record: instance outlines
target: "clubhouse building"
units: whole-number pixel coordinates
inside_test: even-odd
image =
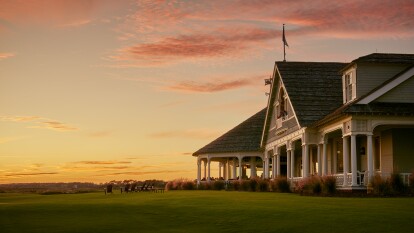
[[[213,178],[227,180],[246,179],[258,176],[271,179],[280,176],[286,177],[293,182],[307,177],[331,175],[336,177],[337,185],[346,189],[365,189],[369,184],[370,178],[377,174],[388,177],[391,173],[400,173],[407,183],[410,174],[414,169],[414,54],[390,54],[374,53],[354,60],[350,63],[322,62],[276,62],[272,78],[266,82],[271,85],[267,107],[194,153],[197,158],[197,182],[209,181]],[[218,174],[211,174],[211,165],[220,167]]]

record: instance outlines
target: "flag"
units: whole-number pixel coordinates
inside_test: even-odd
[[[283,27],[283,39],[282,40],[285,46],[289,47],[289,46],[286,39],[285,35],[284,24]]]

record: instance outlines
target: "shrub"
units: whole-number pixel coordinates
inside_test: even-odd
[[[404,183],[402,178],[400,174],[395,173],[391,175],[390,179],[390,183],[392,190],[393,194],[397,194],[396,195],[405,193],[408,189],[408,188]]]
[[[333,176],[325,176],[323,177],[322,178],[322,191],[323,193],[328,195],[332,195],[336,193],[336,178]]]
[[[217,180],[216,182],[215,180],[212,186],[213,189],[216,190],[223,190],[225,188],[225,184],[224,181],[220,180]]]
[[[375,175],[373,178],[372,182],[372,186],[373,192],[375,195],[383,196],[387,196],[391,195],[392,192],[390,183],[388,179],[384,179],[379,175]]]
[[[270,185],[273,192],[277,192],[286,193],[291,192],[290,182],[288,181],[286,177],[279,177],[270,182]]]
[[[310,184],[311,188],[313,194],[320,194],[322,191],[322,182],[320,178],[316,177],[315,177],[311,180]]]
[[[165,188],[166,191],[173,190],[173,183],[174,182],[170,181],[166,183]]]
[[[268,192],[269,190],[269,180],[263,179],[259,179],[258,182],[258,191],[263,192]]]
[[[241,180],[240,183],[240,190],[243,191],[249,191],[250,187],[250,180]]]
[[[236,181],[238,180],[234,181],[231,183],[231,185],[235,191],[240,191],[241,187],[241,185],[240,181]]]
[[[185,181],[181,183],[181,189],[184,190],[194,190],[195,188],[195,183],[192,181]]]
[[[170,190],[190,190],[194,189],[195,185],[194,181],[192,181],[185,179],[175,179],[175,180],[167,182],[167,183],[165,186],[165,190],[169,191]]]
[[[254,192],[259,189],[259,179],[257,178],[252,178],[251,180],[250,178],[249,185],[250,186],[249,189],[250,191]]]
[[[296,186],[294,191],[300,193],[301,195],[305,194],[310,195],[319,195],[322,191],[322,181],[319,177],[315,176],[307,178],[306,178],[296,183]]]

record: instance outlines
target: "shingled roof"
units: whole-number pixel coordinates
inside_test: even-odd
[[[193,156],[210,153],[220,153],[243,152],[260,152],[260,144],[262,132],[263,130],[265,117],[267,108],[265,108],[240,124],[218,138],[197,151],[193,153]]]
[[[409,64],[413,64],[414,62],[414,54],[403,54],[383,53],[373,53],[368,55],[360,57],[354,60],[353,62],[359,62],[380,63],[390,63]]]
[[[342,105],[343,100],[342,91],[342,80],[340,70],[348,64],[344,63],[319,62],[276,62],[276,65],[294,110],[297,118],[301,127],[306,127],[321,119]]]
[[[384,53],[373,53],[368,55],[360,57],[354,60],[342,69],[342,70],[346,70],[347,69],[355,64],[362,63],[372,63],[393,64],[414,64],[414,54],[404,54]]]

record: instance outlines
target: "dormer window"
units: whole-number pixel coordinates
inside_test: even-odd
[[[350,73],[345,75],[345,88],[346,102],[350,101],[351,99],[352,101],[352,73]]]
[[[344,86],[344,90],[343,88],[344,94],[344,103],[346,103],[354,99],[355,97],[355,77],[353,77],[353,73],[352,71],[347,73],[343,76],[344,80],[343,82]]]

